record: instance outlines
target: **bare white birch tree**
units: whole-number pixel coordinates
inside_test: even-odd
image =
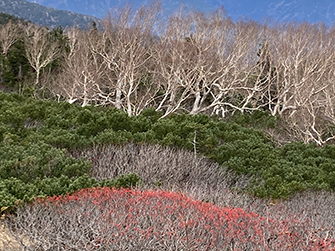
[[[138,90],[143,82],[143,77],[147,72],[146,66],[151,57],[150,48],[153,34],[153,30],[156,24],[160,10],[160,5],[157,3],[147,6],[143,6],[139,9],[135,11],[129,6],[116,10],[108,15],[104,22],[104,29],[103,40],[96,44],[91,46],[91,50],[95,53],[99,54],[103,59],[108,68],[107,76],[109,79],[108,88],[116,91],[112,97],[115,107],[119,109],[123,109],[131,116],[140,112],[149,103],[141,99],[147,96]],[[141,102],[141,107],[136,106]]]
[[[155,48],[156,65],[154,75],[155,83],[159,83],[163,91],[162,95],[157,100],[156,111],[164,111],[164,117],[178,110],[182,105],[190,96],[190,90],[191,86],[185,82],[185,76],[189,75],[192,79],[192,73],[189,67],[191,67],[192,55],[194,56],[194,48],[191,41],[191,31],[192,21],[189,16],[185,16],[185,12],[181,11],[173,16],[170,16],[168,23],[160,37],[160,43]]]
[[[0,25],[0,85],[3,80],[1,76],[5,70],[8,66],[7,65],[8,54],[10,49],[19,39],[21,34],[20,33],[20,28],[18,24],[15,24],[10,21],[8,23],[4,25]]]
[[[112,105],[127,112],[129,116],[136,115],[146,108],[152,106],[158,111],[163,111],[162,118],[178,111],[185,111],[191,114],[203,113],[224,115],[228,111],[252,111],[262,109],[268,110],[273,116],[278,115],[285,120],[294,135],[305,142],[313,141],[320,145],[335,139],[331,129],[335,124],[334,102],[335,80],[335,53],[333,49],[335,44],[335,29],[328,28],[321,24],[316,25],[289,23],[269,26],[250,21],[233,22],[227,18],[223,9],[206,15],[200,12],[192,11],[187,13],[182,9],[169,17],[168,21],[160,32],[154,33],[159,24],[160,4],[152,4],[136,10],[129,6],[116,10],[104,19],[104,28],[103,32],[93,29],[88,32],[69,28],[67,32],[70,51],[65,57],[65,66],[56,86],[54,92],[65,97],[70,103],[78,100],[83,104]],[[60,53],[56,44],[50,41],[47,29],[30,25],[26,30],[27,57],[36,74],[35,85],[40,85],[41,70],[54,60]]]
[[[216,47],[219,60],[218,65],[217,79],[213,84],[213,90],[211,93],[215,102],[213,113],[217,114],[222,112],[222,116],[224,116],[225,111],[229,110],[233,111],[238,110],[242,112],[246,110],[255,110],[260,108],[258,107],[251,107],[249,106],[257,95],[261,90],[261,84],[257,81],[250,81],[255,66],[257,61],[257,47],[260,37],[260,28],[258,24],[250,21],[246,22],[239,21],[232,28],[226,29],[224,33],[226,34],[224,38],[216,37],[218,43]]]
[[[204,112],[218,113],[228,107],[242,111],[249,108],[248,105],[259,90],[252,85],[251,88],[247,85],[251,71],[256,63],[257,51],[257,44],[259,40],[259,28],[256,23],[249,22],[234,24],[230,19],[226,17],[223,8],[207,16],[199,12],[191,12],[186,14],[181,11],[170,18],[166,29],[161,38],[161,42],[156,50],[157,54],[157,81],[161,82],[165,91],[158,104],[156,110],[165,110],[163,117],[180,109],[185,110],[193,114]],[[236,100],[237,96],[242,100]]]
[[[305,143],[313,141],[320,145],[333,138],[332,136],[326,139],[322,139],[324,129],[324,125],[330,122],[334,116],[328,103],[332,102],[328,92],[332,89],[334,62],[334,53],[332,49],[334,44],[334,38],[330,36],[326,28],[322,25],[298,24],[291,23],[275,27],[272,31],[270,38],[271,53],[276,76],[275,87],[277,91],[276,95],[272,96],[270,90],[268,91],[270,103],[269,107],[272,115],[278,114],[287,121]]]
[[[7,24],[3,25],[0,26],[0,44],[1,52],[5,58],[6,57],[7,57],[8,52],[11,46],[12,46],[19,40],[20,36],[20,28],[18,24],[14,24],[13,22],[9,21]]]
[[[25,36],[24,43],[25,41],[26,56],[29,62],[31,67],[35,70],[36,76],[34,85],[39,88],[40,82],[40,77],[42,69],[55,60],[60,54],[61,50],[59,46],[56,41],[52,41],[50,38],[50,34],[48,29],[44,27],[40,27],[33,24],[29,24],[28,26],[24,28]]]
[[[65,31],[69,39],[69,46],[70,50],[68,54],[66,55],[62,74],[58,80],[57,86],[60,87],[62,95],[71,103],[79,100],[83,107],[91,103],[96,103],[100,93],[103,93],[104,73],[104,65],[101,57],[90,50],[90,44],[102,38],[98,31],[93,30],[85,32],[75,28],[72,28]]]
[[[217,11],[207,16],[199,12],[192,13],[192,18],[194,21],[194,32],[190,41],[195,48],[196,55],[193,56],[195,60],[193,67],[193,78],[189,84],[191,84],[191,92],[193,96],[191,114],[195,114],[212,110],[220,103],[222,97],[220,92],[219,96],[215,96],[213,90],[216,84],[221,78],[224,71],[219,65],[220,59],[218,51],[221,46],[227,46],[226,42],[229,41],[230,32],[235,28],[231,20],[227,18],[223,9],[218,9]]]

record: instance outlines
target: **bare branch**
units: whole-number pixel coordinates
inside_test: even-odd
[[[50,36],[49,32],[46,28],[37,26],[33,24],[29,24],[29,26],[24,28],[25,34],[25,39],[24,39],[26,51],[26,56],[31,66],[36,72],[35,86],[38,87],[40,83],[41,70],[53,61],[58,57],[60,53],[60,49],[57,43],[50,40]]]

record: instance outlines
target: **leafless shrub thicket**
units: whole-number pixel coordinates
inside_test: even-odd
[[[329,237],[334,240],[335,238],[335,220],[334,222],[335,206],[334,202],[335,200],[335,196],[334,192],[318,191],[307,191],[300,193],[296,194],[287,200],[272,204],[267,208],[270,214],[276,218],[276,216],[282,217],[286,214],[290,214],[294,215],[302,221],[307,220],[316,234],[322,238],[326,238]],[[280,211],[279,208],[282,208],[282,216],[276,213]]]
[[[156,145],[151,145],[143,144],[139,145],[133,144],[128,144],[124,146],[112,145],[96,146],[92,148],[79,152],[74,153],[75,157],[83,157],[92,163],[91,176],[99,180],[116,178],[120,175],[125,175],[131,173],[136,173],[142,178],[143,182],[140,188],[143,189],[147,188],[152,189],[158,188],[173,191],[185,193],[195,198],[205,201],[214,202],[227,207],[237,207],[246,208],[256,199],[245,194],[239,194],[236,192],[232,192],[233,188],[241,189],[246,188],[250,181],[248,177],[240,175],[236,176],[233,172],[206,158],[197,155],[193,152]]]
[[[329,192],[305,192],[301,194],[297,194],[284,201],[275,201],[259,199],[245,193],[239,193],[231,188],[245,188],[250,182],[247,177],[237,176],[215,163],[203,157],[197,156],[192,152],[154,145],[141,145],[130,144],[123,146],[110,145],[97,147],[78,153],[76,157],[84,157],[93,163],[91,175],[98,179],[105,179],[114,178],[119,175],[134,172],[143,178],[144,188],[148,188],[153,189],[158,187],[167,190],[181,192],[199,200],[213,202],[218,205],[226,207],[241,208],[249,212],[254,212],[262,216],[274,218],[278,220],[287,220],[293,215],[302,222],[309,222],[310,231],[316,231],[322,238],[329,237],[335,240],[334,203],[334,194]]]
[[[325,238],[324,240],[308,229],[308,222],[301,222],[293,217],[288,220],[280,221],[267,217],[261,217],[252,213],[248,213],[241,209],[223,208],[207,203],[191,200],[179,193],[172,193],[164,191],[157,191],[119,190],[107,188],[83,190],[64,198],[55,197],[37,201],[33,204],[18,209],[15,217],[9,215],[6,224],[14,236],[26,250],[240,250],[328,250],[329,239]],[[26,242],[22,242],[25,235]]]
[[[249,241],[246,245],[241,239],[256,235],[263,240],[259,245],[260,250],[267,250],[265,245],[279,245],[270,250],[308,250],[300,247],[307,247],[309,241],[322,240],[326,243],[335,238],[334,229],[334,194],[326,192],[305,192],[301,194],[297,194],[285,201],[275,201],[258,199],[254,197],[231,190],[232,187],[243,188],[248,184],[249,180],[245,177],[237,177],[205,158],[198,156],[191,152],[158,146],[128,144],[124,146],[97,146],[90,149],[74,153],[78,157],[84,157],[91,161],[93,165],[91,175],[98,179],[113,178],[119,175],[134,172],[143,178],[144,184],[134,190],[162,189],[184,194],[196,200],[213,202],[222,208],[231,208],[242,209],[246,212],[255,213],[264,218],[265,225],[257,220],[253,223],[249,217],[244,218],[244,231],[249,227],[249,235],[230,243],[230,235],[225,237],[231,247],[249,247],[253,250],[255,242]],[[156,210],[159,208],[164,211],[161,203],[168,205],[175,205],[175,210],[186,212],[171,202],[158,199],[153,201],[149,198],[143,199],[147,203],[142,205],[139,198],[133,198],[136,208],[127,209],[125,198],[117,198],[113,203],[109,201],[109,196],[103,197],[95,196],[87,200],[84,194],[74,196],[72,200],[64,205],[57,205],[57,199],[52,199],[53,203],[29,205],[19,209],[17,216],[6,222],[7,226],[12,232],[12,236],[24,247],[28,250],[107,250],[106,247],[113,247],[117,250],[129,250],[141,247],[141,250],[173,250],[178,247],[183,249],[185,242],[181,239],[186,237],[176,225],[181,222],[169,213],[159,218]],[[198,225],[192,226],[189,237],[192,244],[199,234],[204,238],[211,238],[206,231],[202,233],[201,220]],[[290,236],[287,232],[296,234],[291,239],[298,238],[297,246],[288,246],[286,236]],[[282,222],[280,228],[287,229],[279,237],[274,230],[274,222]],[[173,236],[168,237],[160,230],[173,227],[174,231],[179,229]],[[106,220],[115,208],[113,222],[126,225],[119,225],[120,229]],[[153,232],[146,232],[146,226],[156,228]],[[157,213],[152,214],[146,211],[149,204],[154,206],[150,212]],[[119,242],[111,243],[113,235]],[[131,239],[131,236],[143,236],[140,238]],[[160,232],[159,236],[152,235],[156,231]],[[129,215],[133,216],[136,221],[130,220]],[[259,230],[253,229],[257,225]],[[198,246],[202,251],[203,246]],[[160,241],[164,239],[164,244]]]
[[[143,179],[144,184],[152,185],[160,183],[167,186],[182,185],[180,186],[195,185],[199,185],[205,183],[209,183],[214,187],[224,183],[227,189],[236,184],[230,184],[233,175],[230,171],[225,170],[216,163],[209,160],[203,157],[197,157],[193,152],[156,145],[151,145],[143,144],[139,145],[135,144],[128,144],[124,146],[116,145],[110,145],[98,146],[84,150],[84,152],[77,154],[87,159],[92,162],[92,166],[91,175],[99,180],[104,179],[112,179],[122,174],[126,174],[134,172],[140,175]],[[241,186],[246,184],[240,184]]]

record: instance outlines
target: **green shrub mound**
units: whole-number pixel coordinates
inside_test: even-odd
[[[63,102],[59,103],[51,101],[38,101],[15,94],[0,93],[0,152],[1,158],[0,163],[1,179],[14,178],[23,181],[59,177],[64,175],[70,178],[75,178],[89,172],[90,164],[83,159],[78,159],[71,157],[76,151],[97,145],[134,143],[139,144],[143,143],[158,144],[178,148],[186,149],[209,157],[224,167],[237,173],[251,176],[253,181],[247,191],[260,197],[286,198],[296,192],[308,189],[320,189],[335,190],[335,147],[331,145],[319,147],[313,144],[308,145],[298,142],[289,143],[279,147],[274,140],[258,129],[263,128],[275,127],[278,119],[264,112],[256,112],[249,116],[244,114],[221,120],[204,115],[172,114],[168,117],[160,119],[162,114],[151,109],[144,110],[139,116],[129,117],[125,112],[113,108],[88,106],[83,108],[76,105]]]
[[[0,179],[0,208],[11,208],[21,202],[29,202],[38,197],[42,197],[58,195],[65,195],[84,188],[101,187],[130,188],[139,185],[141,181],[140,177],[133,173],[126,175],[121,175],[115,179],[98,181],[95,179],[90,177],[86,174],[74,178],[70,178],[64,175],[59,177],[47,178],[42,179],[38,178],[32,181],[27,183],[16,178]]]
[[[47,177],[59,177],[62,175],[69,177],[74,177],[82,175],[88,172],[90,168],[90,163],[82,159],[76,159],[67,154],[65,149],[59,149],[43,142],[27,144],[27,143],[12,142],[8,144],[3,144],[0,148],[0,178],[3,179],[14,177],[24,182],[28,182],[33,179]]]

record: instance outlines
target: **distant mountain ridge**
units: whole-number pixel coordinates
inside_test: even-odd
[[[45,6],[49,6],[58,9],[73,11],[101,18],[107,15],[108,10],[123,6],[125,3],[132,5],[135,9],[141,6],[141,5],[150,3],[150,0],[131,0],[127,1],[119,0],[103,0],[99,1],[91,0],[28,0],[28,1],[40,4]],[[172,0],[165,0],[160,2],[162,2],[162,6],[165,13],[167,15],[174,11],[182,5],[186,7],[193,7],[198,10],[205,12],[214,11],[218,5],[213,3],[216,1],[194,0],[184,0],[180,1]]]
[[[0,0],[0,12],[10,14],[23,19],[28,20],[43,26],[47,26],[53,28],[60,25],[64,28],[67,26],[77,26],[83,28],[87,27],[92,21],[99,22],[99,20],[95,17],[76,13],[71,11],[59,10],[23,0]]]
[[[221,5],[227,10],[227,15],[236,20],[240,18],[247,18],[261,22],[269,19],[276,20],[280,22],[295,21],[301,22],[306,21],[312,23],[323,22],[330,26],[335,20],[335,0],[324,0],[320,1],[310,0],[276,0],[272,1],[264,0],[178,0],[163,0],[162,4],[167,15],[180,6],[180,4],[197,9],[204,12],[209,12],[214,10]],[[120,0],[103,0],[99,1],[93,0],[27,0],[29,1],[56,8],[90,15],[100,18],[106,15],[108,10],[120,6],[125,3],[133,4],[135,8],[145,3],[151,2],[148,0],[130,0],[126,1]]]

